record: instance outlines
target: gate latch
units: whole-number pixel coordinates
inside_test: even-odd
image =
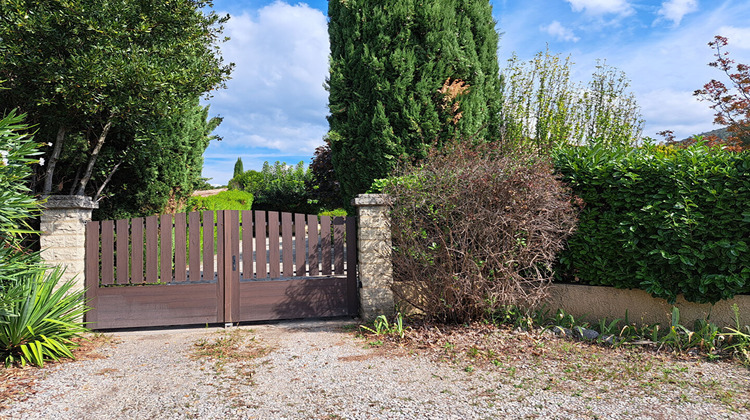
[[[234,254],[232,257],[232,271],[236,271],[236,257]]]

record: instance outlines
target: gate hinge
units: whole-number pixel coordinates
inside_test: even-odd
[[[232,271],[236,271],[236,257],[234,254],[232,257]]]

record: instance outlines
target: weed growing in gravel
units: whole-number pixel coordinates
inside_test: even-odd
[[[218,331],[214,336],[202,338],[194,343],[194,350],[193,357],[197,359],[206,359],[214,362],[214,368],[217,373],[223,372],[226,364],[238,362],[246,362],[265,355],[271,350],[259,342],[251,329],[234,328],[230,328],[222,331]],[[240,373],[251,376],[254,372],[246,370]]]
[[[393,322],[389,322],[387,315],[379,315],[373,322],[373,326],[371,327],[364,325],[360,325],[360,329],[378,336],[385,335],[392,335],[397,336],[403,339],[408,328],[404,326],[404,320],[401,313],[397,313]]]

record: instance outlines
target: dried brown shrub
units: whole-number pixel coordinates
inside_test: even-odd
[[[451,322],[463,322],[487,317],[503,305],[533,306],[542,299],[552,278],[552,265],[565,240],[573,231],[576,219],[568,191],[554,175],[552,166],[547,158],[523,151],[504,151],[495,144],[475,144],[455,142],[445,146],[439,151],[433,150],[422,163],[404,168],[398,176],[385,184],[384,191],[392,197],[393,291],[401,300],[416,308],[432,319]]]

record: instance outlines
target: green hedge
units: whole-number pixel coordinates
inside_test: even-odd
[[[208,210],[212,211],[223,210],[250,210],[253,203],[253,194],[242,191],[232,190],[227,191],[223,191],[215,195],[206,197],[191,197],[186,207],[186,211],[201,211]]]
[[[711,303],[750,291],[750,153],[735,154],[699,145],[683,149],[667,148],[648,144],[641,148],[612,150],[599,147],[566,147],[553,153],[557,169],[583,203],[577,233],[569,239],[569,247],[560,257],[560,271],[564,279],[580,281],[587,284],[642,289],[671,303],[682,293],[689,302]]]

